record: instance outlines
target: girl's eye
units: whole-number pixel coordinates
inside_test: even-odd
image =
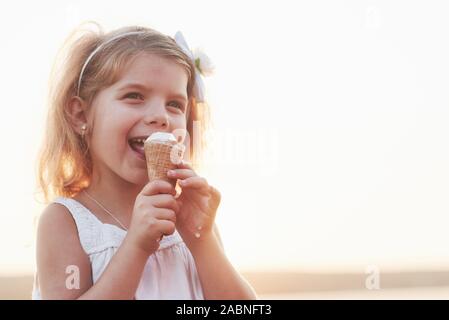
[[[168,104],[174,106],[176,107],[174,108],[177,108],[181,110],[183,109],[183,104],[179,103],[176,101],[172,101]]]
[[[140,93],[134,92],[132,92],[127,94],[126,93],[125,98],[134,99],[142,99],[143,101],[143,97]]]

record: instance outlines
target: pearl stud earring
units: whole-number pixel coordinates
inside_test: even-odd
[[[84,123],[81,127],[81,131],[82,131],[81,135],[83,138],[87,129],[87,125],[85,124]]]

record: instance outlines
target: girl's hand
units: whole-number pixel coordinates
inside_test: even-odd
[[[179,208],[178,204],[175,198],[176,190],[169,182],[161,180],[155,180],[148,183],[142,190],[137,197],[134,205],[132,219],[127,236],[128,240],[132,242],[134,246],[142,250],[149,255],[153,253],[158,249],[160,239],[165,235],[173,234],[175,230],[176,219],[176,215]]]
[[[177,214],[176,221],[176,227],[186,244],[191,243],[195,238],[206,237],[213,232],[213,227],[217,209],[220,203],[221,196],[218,190],[208,184],[205,178],[198,176],[189,164],[183,161],[175,169],[171,170],[167,173],[169,178],[179,179],[179,184],[182,190],[180,195],[177,200],[180,209]]]

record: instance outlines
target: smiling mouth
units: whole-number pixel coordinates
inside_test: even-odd
[[[145,158],[144,145],[144,143],[146,139],[146,137],[139,137],[135,138],[132,138],[128,140],[128,143],[131,149],[136,152],[140,155]]]

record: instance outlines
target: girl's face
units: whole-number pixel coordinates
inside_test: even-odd
[[[168,59],[153,54],[143,53],[137,56],[130,62],[118,81],[109,87],[102,90],[97,94],[92,103],[90,116],[93,116],[93,129],[91,139],[91,151],[94,168],[102,174],[114,174],[131,183],[142,185],[148,182],[145,157],[143,151],[143,146],[135,143],[134,138],[140,138],[145,139],[155,131],[172,132],[176,129],[186,129],[186,113],[188,104],[187,89],[188,76],[183,67]]]

